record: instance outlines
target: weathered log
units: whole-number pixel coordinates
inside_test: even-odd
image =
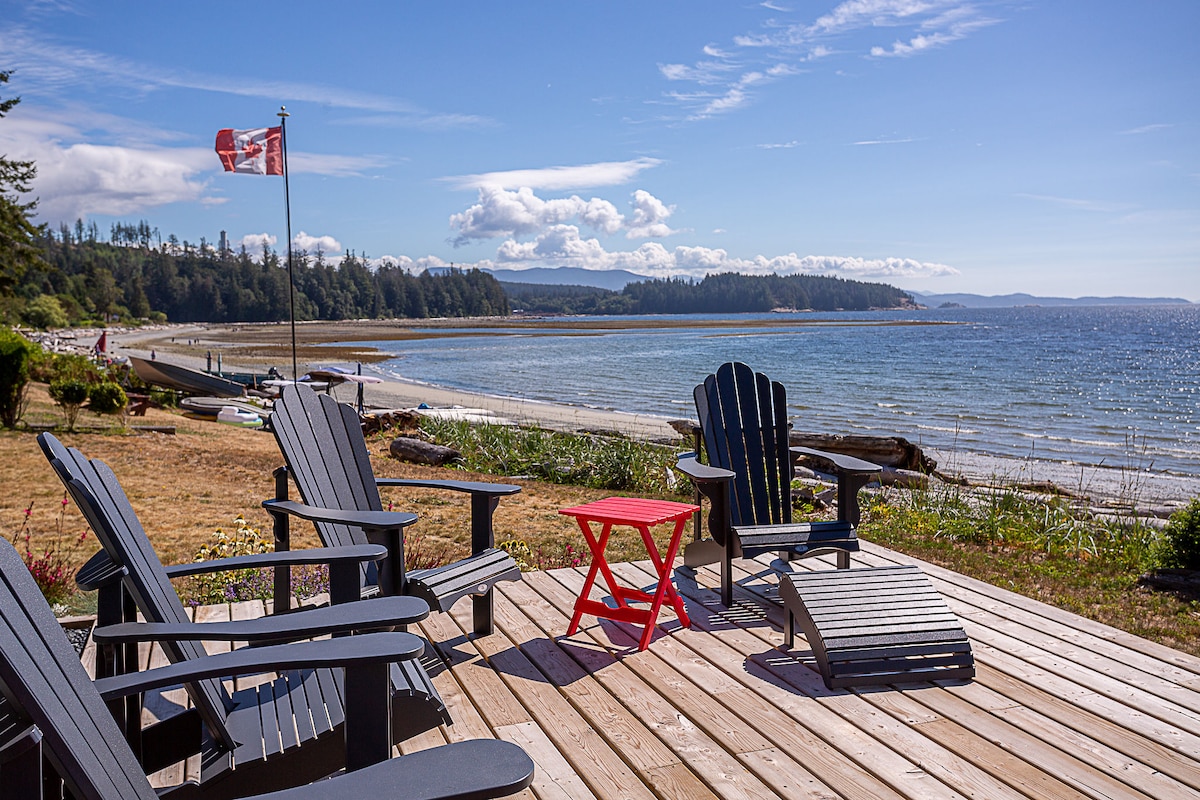
[[[403,410],[370,413],[363,416],[363,427],[364,435],[370,435],[378,432],[392,429],[411,430],[418,427],[420,416],[416,411]]]
[[[789,438],[790,446],[802,446],[856,457],[882,466],[931,474],[936,470],[937,462],[925,455],[919,447],[902,437],[826,434],[791,431]]]
[[[679,433],[680,437],[687,439],[692,439],[700,427],[700,423],[695,420],[671,420],[666,423]]]
[[[422,440],[409,437],[398,437],[389,444],[389,451],[392,456],[400,460],[415,463],[440,466],[462,458],[461,453],[451,448]]]

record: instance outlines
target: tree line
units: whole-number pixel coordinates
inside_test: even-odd
[[[101,241],[95,226],[78,222],[74,229],[62,225],[57,233],[44,232],[37,238],[41,259],[25,266],[12,292],[28,323],[38,324],[28,313],[57,305],[67,323],[103,319],[155,319],[176,322],[265,322],[289,319],[290,298],[286,263],[268,247],[254,257],[244,248],[237,252],[215,248],[203,240],[198,246],[171,236],[163,241],[157,230],[146,225],[114,225],[108,242]],[[293,254],[296,319],[336,320],[366,318],[414,318],[508,315],[509,303],[496,278],[476,269],[415,274],[394,264],[369,269],[366,258],[349,251],[335,264],[319,252]]]
[[[753,276],[730,273],[708,275],[699,281],[682,278],[655,279],[627,284],[620,292],[584,286],[552,286],[503,282],[503,287],[513,307],[526,313],[597,314],[734,313],[768,312],[777,309],[828,311],[846,310],[853,311],[911,306],[914,300],[910,294],[887,284],[862,282],[834,277],[807,275],[771,275]]]

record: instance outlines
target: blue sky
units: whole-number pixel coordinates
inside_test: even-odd
[[[890,0],[723,2],[272,2],[244,4],[0,0],[0,69],[16,70],[4,96],[22,95],[22,103],[0,122],[0,153],[38,161],[39,222],[96,221],[105,237],[113,221],[147,221],[165,236],[216,243],[221,232],[257,251],[265,239],[281,252],[286,242],[282,179],[223,173],[212,147],[217,129],[274,126],[279,105],[287,105],[293,241],[300,247],[394,259],[417,270],[429,265],[619,268],[654,276],[730,271],[827,274],[890,283],[915,291],[1200,297],[1200,62],[1194,42],[1200,19],[1198,0]]]

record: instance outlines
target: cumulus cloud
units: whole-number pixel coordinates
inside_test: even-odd
[[[265,247],[274,247],[277,241],[277,236],[267,233],[246,234],[239,241],[249,254],[256,255],[262,252]]]
[[[700,278],[712,273],[733,272],[752,275],[781,274],[812,274],[845,277],[855,279],[880,279],[887,280],[955,276],[960,272],[952,266],[906,258],[876,258],[787,254],[776,256],[759,255],[749,258],[733,257],[726,250],[696,246],[678,246],[670,250],[657,242],[648,242],[631,251],[609,251],[595,238],[583,238],[575,225],[556,225],[526,243],[510,239],[500,245],[494,262],[489,260],[466,266],[490,267],[498,265],[511,270],[543,266],[568,266],[599,270],[623,269],[649,277],[682,276]]]
[[[668,206],[647,191],[639,189],[635,191],[633,197],[634,213],[628,224],[627,238],[661,238],[677,233],[666,224],[666,220],[674,212],[674,206]]]
[[[341,255],[343,249],[341,243],[330,235],[314,236],[302,231],[292,237],[292,242],[294,250],[305,251],[311,254],[319,252]]]
[[[0,132],[0,151],[12,159],[36,161],[38,173],[32,187],[34,196],[40,197],[37,219],[52,225],[98,214],[126,215],[174,202],[201,200],[209,184],[197,176],[211,166],[212,152],[199,148],[167,148],[150,145],[102,145],[85,143],[80,131],[60,121],[35,114],[27,114],[6,121]]]
[[[458,189],[476,189],[484,187],[499,187],[505,189],[513,189],[524,187],[537,190],[562,191],[590,187],[618,185],[630,182],[643,171],[661,164],[659,159],[644,157],[625,161],[504,171],[450,177],[441,179]]]
[[[479,189],[478,202],[461,213],[452,215],[449,220],[451,228],[457,232],[452,241],[457,247],[475,240],[534,235],[556,226],[579,223],[603,235],[613,235],[624,229],[628,238],[651,238],[667,236],[675,232],[665,222],[673,210],[645,190],[635,190],[632,200],[634,211],[628,221],[610,201],[594,197],[586,200],[576,195],[567,198],[545,199],[538,197],[531,188],[525,187],[512,191],[496,186],[484,186]]]

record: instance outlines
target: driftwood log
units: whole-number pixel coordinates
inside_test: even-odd
[[[364,435],[370,435],[379,432],[393,429],[408,430],[415,429],[418,425],[420,415],[415,411],[403,410],[370,413],[363,416],[362,421]]]
[[[937,465],[935,460],[925,455],[920,447],[899,436],[879,436],[822,434],[791,431],[789,438],[790,445],[807,447],[852,456],[890,468],[931,474],[935,472]]]
[[[462,458],[461,453],[451,448],[411,437],[396,437],[389,446],[389,451],[392,456],[400,460],[413,463],[440,466]]]

